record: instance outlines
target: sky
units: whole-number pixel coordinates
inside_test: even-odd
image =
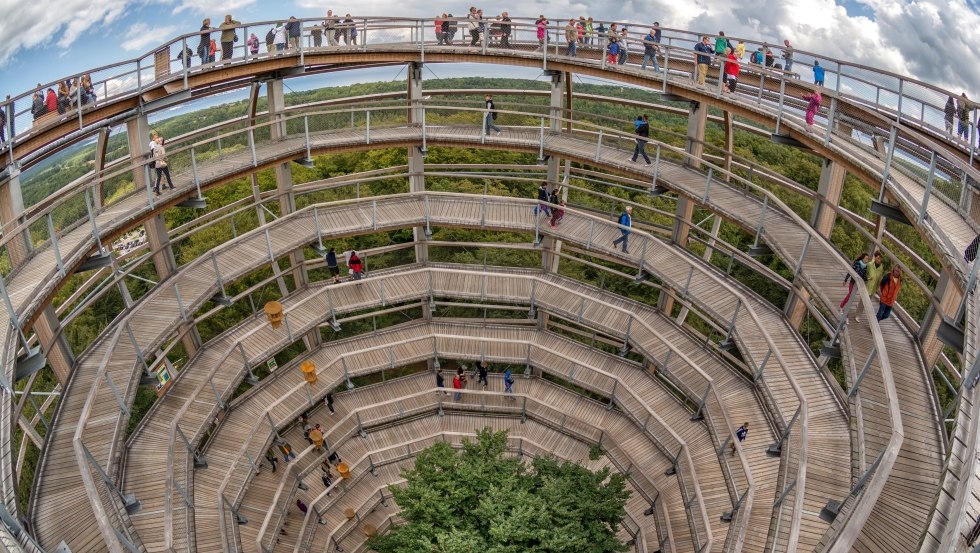
[[[975,0],[690,0],[683,2],[624,0],[615,3],[595,0],[534,0],[529,8],[503,0],[482,3],[472,0],[489,15],[508,10],[512,17],[545,14],[553,21],[572,16],[590,16],[602,20],[624,20],[647,24],[657,19],[662,26],[713,33],[723,29],[727,35],[755,38],[777,44],[789,38],[795,47],[908,75],[974,98],[980,97],[980,70],[972,37],[980,26],[980,8]],[[375,0],[330,4],[307,0],[85,0],[0,0],[0,73],[0,95],[22,93],[40,81],[46,83],[90,68],[137,57],[172,37],[199,29],[202,19],[210,16],[215,27],[227,12],[242,22],[320,16],[330,7],[336,12],[368,16],[430,17],[441,12],[464,14],[469,5],[441,0],[405,4],[396,0]]]

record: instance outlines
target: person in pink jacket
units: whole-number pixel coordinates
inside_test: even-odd
[[[539,44],[539,49],[544,49],[546,41],[547,28],[548,22],[544,15],[540,15],[538,19],[535,24],[537,33],[537,37]]]
[[[803,99],[808,101],[807,109],[805,114],[805,118],[807,126],[807,132],[812,132],[815,116],[822,102],[822,96],[817,90],[809,93],[805,93],[802,97]]]

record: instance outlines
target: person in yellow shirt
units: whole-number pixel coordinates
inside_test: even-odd
[[[235,28],[241,24],[239,21],[233,20],[231,14],[225,15],[224,21],[219,27],[221,30],[221,37],[220,35],[222,54],[222,59],[225,60],[232,58],[234,44],[238,39]]]
[[[875,251],[871,261],[867,264],[866,273],[866,288],[869,296],[873,298],[877,294],[879,285],[881,280],[884,275],[884,267],[882,255],[881,251]]]
[[[739,61],[743,60],[745,53],[745,46],[744,41],[740,41],[736,47],[734,52],[736,57]]]

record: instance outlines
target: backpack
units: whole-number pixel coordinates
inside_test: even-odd
[[[266,43],[269,44],[273,44],[275,40],[275,26],[268,31],[268,32],[265,38],[266,38]]]
[[[978,248],[980,248],[980,235],[978,235],[967,247],[964,252],[964,260],[971,263],[975,260],[977,256]]]
[[[762,62],[762,56],[760,52],[757,51],[752,54],[750,61],[753,63],[757,64],[761,64]]]

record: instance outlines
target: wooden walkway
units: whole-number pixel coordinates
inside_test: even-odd
[[[714,447],[702,424],[690,422],[690,413],[679,406],[670,394],[666,394],[650,377],[648,373],[637,371],[635,366],[623,362],[617,358],[599,353],[577,343],[565,340],[561,349],[569,358],[582,360],[584,366],[601,368],[610,374],[616,374],[619,378],[628,379],[629,387],[639,393],[648,402],[659,395],[658,402],[650,405],[662,416],[666,418],[671,428],[683,434],[687,428],[687,443],[694,458],[711,458]],[[768,465],[774,468],[778,462],[765,456],[763,450],[767,442],[765,436],[766,420],[757,403],[753,412],[736,414],[741,419],[752,420],[761,433],[759,442],[755,448],[756,464],[760,466]],[[715,478],[721,479],[712,484],[709,477],[711,465],[698,464],[698,479],[702,489],[713,489],[716,493],[726,488],[720,470],[715,466]],[[281,387],[276,385],[250,396],[249,401],[257,401],[259,405],[269,404],[274,398],[283,397]],[[481,340],[485,338],[473,328],[464,333],[465,326],[455,332],[461,341],[466,334],[471,341],[466,347],[473,352],[479,352]],[[549,355],[536,349],[530,357],[535,366],[550,367],[549,361],[554,362]],[[735,378],[730,378],[734,386],[733,395],[741,394],[747,397],[753,397],[745,382]],[[126,473],[131,475],[135,468],[135,475],[144,474],[133,462],[135,452],[141,450],[137,440],[132,444],[130,462]],[[759,503],[760,508],[753,512],[753,518],[761,518],[763,527],[768,517],[767,499],[761,499]],[[717,507],[709,507],[709,512],[716,512],[719,516],[729,504],[726,495],[714,498]],[[685,350],[685,341],[692,351],[699,345],[682,333],[677,332],[677,346]],[[721,375],[726,372],[719,362],[707,356],[702,366],[713,363]],[[302,393],[295,401],[303,405],[308,399]],[[769,493],[761,493],[756,496],[766,498],[772,495],[771,486],[767,486]],[[147,443],[155,443],[159,441],[159,436],[154,439],[147,438]],[[509,339],[517,343],[523,343],[526,339],[518,340],[516,336]],[[263,325],[266,323],[250,321],[250,326]],[[130,491],[135,491],[139,497],[143,490],[126,488]],[[550,345],[554,348],[559,347],[562,341]],[[194,369],[193,364],[183,370],[188,371]],[[711,498],[705,497],[706,503],[711,504]],[[517,359],[522,359],[523,350]],[[669,417],[664,413],[674,413]],[[177,393],[176,387],[171,393]],[[223,347],[214,348],[221,351]],[[439,346],[440,352],[445,348]],[[235,418],[234,412],[229,416]],[[178,379],[177,386],[182,382]],[[139,482],[138,476],[134,479]]]
[[[532,400],[527,408],[528,426],[524,428],[513,410],[517,402],[504,401],[498,414],[494,396],[481,396],[487,407],[480,407],[481,400],[467,396],[457,403],[444,396],[433,398],[432,393],[425,393],[435,385],[431,374],[421,374],[337,395],[336,414],[331,416],[323,410],[314,413],[313,420],[332,430],[343,427],[344,418],[356,415],[367,422],[376,416],[374,404],[390,402],[392,398],[410,398],[421,393],[430,406],[424,418],[406,412],[404,419],[389,420],[389,413],[380,414],[386,422],[374,428],[365,421],[366,434],[362,439],[357,434],[334,436],[328,431],[328,440],[346,462],[352,465],[353,478],[345,492],[341,486],[334,486],[332,497],[325,497],[319,467],[325,456],[309,448],[298,430],[291,430],[284,437],[291,443],[305,449],[294,464],[303,472],[308,467],[313,471],[302,478],[309,490],[297,492],[295,480],[286,489],[303,494],[311,506],[315,505],[328,522],[323,528],[313,520],[307,529],[295,509],[289,509],[288,541],[314,539],[313,550],[323,550],[316,540],[341,529],[344,523],[343,507],[350,504],[361,505],[387,483],[383,478],[367,478],[369,466],[384,466],[382,461],[395,455],[403,456],[407,442],[415,452],[427,444],[419,442],[435,434],[451,431],[468,433],[487,424],[510,428],[512,440],[523,438],[542,444],[561,458],[585,462],[593,467],[609,466],[618,471],[632,466],[641,474],[649,474],[665,466],[665,459],[653,449],[646,458],[632,459],[609,437],[616,425],[599,428],[579,417],[591,413],[596,420],[612,421],[623,416],[616,411],[609,412],[600,404],[538,379],[521,380],[518,399],[545,397],[546,401]],[[266,478],[275,484],[268,494],[262,494],[261,474],[250,483],[241,508],[250,510],[250,523],[240,527],[242,551],[256,551],[256,538],[281,482],[279,477]],[[588,461],[589,440],[605,436],[602,441],[614,453],[597,463]],[[642,497],[656,498],[657,488],[646,488],[631,501],[631,515],[635,520],[651,504]],[[655,551],[658,540],[653,524],[655,517],[642,517],[647,519],[647,542]],[[503,390],[499,375],[493,375],[490,391],[500,394]],[[574,412],[551,409],[546,402],[558,400]],[[447,417],[434,417],[438,399],[442,401]],[[271,525],[262,542],[268,545],[277,532]],[[615,465],[609,461],[613,454],[617,459]],[[649,484],[642,476],[638,482]],[[317,530],[315,536],[305,530]],[[461,426],[459,419],[467,420]]]
[[[201,175],[205,172],[203,169],[199,171],[199,177],[203,178],[212,179],[219,178],[219,176],[223,171],[226,173],[234,171],[233,167],[235,164],[234,156],[229,156],[229,158],[222,161],[220,165],[228,165],[222,169],[218,168],[209,175]],[[519,136],[517,140],[508,138],[509,133],[505,133],[505,135],[501,137],[494,137],[490,140],[496,141],[500,140],[502,144],[504,141],[515,142],[523,142],[523,147],[529,147],[531,140],[527,139],[522,140]],[[394,129],[387,134],[396,134],[400,133],[404,135],[406,133],[410,134],[414,133],[415,135],[419,134],[417,129]],[[716,183],[713,187],[713,191],[711,195],[712,196],[711,200],[714,202],[719,202],[716,193],[724,188],[721,185]],[[285,142],[277,144],[277,147],[274,149],[281,155],[283,151],[289,151],[290,148],[285,147],[289,141],[285,141]],[[405,224],[405,222],[412,219],[411,215],[405,216],[404,206],[401,206],[398,210],[399,213],[403,214],[403,219],[402,223]],[[380,142],[386,139],[382,136],[378,136],[382,133],[379,131],[372,136],[372,142]],[[672,183],[671,177],[668,176],[665,168],[662,173],[662,178],[668,183]],[[624,168],[626,165],[626,153],[620,152],[622,159],[621,163]],[[555,147],[551,146],[551,137],[549,137],[549,151],[555,151]],[[331,142],[335,142],[334,138],[336,139],[341,137],[335,135],[331,135]],[[565,137],[561,137],[562,141],[573,141],[575,140]],[[616,152],[611,152],[607,157],[615,158]],[[829,393],[825,393],[823,397],[830,398],[833,396]],[[478,138],[478,131],[469,133]],[[186,188],[189,183],[184,182],[180,184]],[[815,503],[822,503],[825,499],[815,501]],[[788,356],[787,355],[787,359],[793,359],[796,357]],[[363,140],[362,137],[358,137],[358,141]],[[264,149],[259,150],[264,153],[267,151]],[[611,160],[602,160],[608,163]],[[79,385],[84,388],[84,383]],[[319,141],[317,147],[321,147]],[[820,451],[826,451],[826,449],[820,449]],[[41,482],[44,479],[42,474]],[[806,397],[811,397],[807,393]],[[615,159],[612,161],[617,164]],[[142,207],[146,208],[145,203]],[[567,237],[562,236],[563,240]],[[558,142],[557,138],[554,142]],[[655,264],[650,266],[656,266]],[[417,222],[418,218],[415,219]],[[831,264],[827,267],[832,266]],[[838,456],[834,458],[839,458]],[[578,153],[581,155],[581,152]],[[296,149],[295,147],[292,149]],[[435,138],[432,139],[435,140]],[[299,143],[296,144],[299,145]],[[839,272],[838,275],[839,278]],[[733,313],[733,307],[732,310]]]
[[[343,207],[336,208],[336,218],[325,210],[320,212],[318,219],[325,228],[335,232],[351,232],[353,228],[362,231],[366,227],[370,228],[379,223],[370,221],[370,213],[384,213],[391,208],[384,207],[386,203],[390,205],[396,203],[400,204],[399,213],[405,213],[405,208],[414,203],[403,197],[394,197],[381,201],[376,208],[369,210],[361,209],[356,211]],[[527,203],[516,202],[512,207],[500,206],[500,201],[496,200],[484,204],[482,199],[467,199],[471,205],[490,205],[494,211],[494,218],[488,218],[484,214],[483,223],[488,226],[505,226],[499,218],[521,218],[526,229],[534,228],[526,221],[528,209]],[[447,198],[441,198],[441,201],[435,201],[437,196],[430,195],[428,205],[432,222],[437,225],[440,221],[460,221],[458,210],[453,209],[454,213],[446,214],[446,219],[442,219],[435,213],[444,206],[448,209],[451,205],[457,208],[461,205],[460,198],[451,201]],[[270,237],[280,232],[285,232],[290,236],[290,241],[295,240],[299,242],[312,239],[312,236],[297,236],[295,232],[284,231],[281,226],[270,230]],[[659,257],[664,253],[660,251],[657,256],[651,254],[650,258],[645,260],[648,266],[671,266],[670,262],[666,264],[659,263],[672,260]],[[254,254],[256,259],[255,263],[260,263],[263,259],[262,252],[267,249],[257,245],[248,249]],[[424,209],[423,203],[416,200],[415,205],[417,204],[415,224],[421,222]],[[691,288],[692,297],[697,298],[697,282],[693,282]],[[686,279],[686,275],[678,275],[673,282],[679,286],[682,277]],[[714,305],[718,303],[709,299],[702,302],[706,305]],[[404,219],[413,220],[402,216],[399,224],[410,225]],[[697,264],[696,260],[687,259],[683,262],[693,265]],[[242,261],[241,255],[236,253],[234,257],[238,263]],[[734,300],[729,305],[730,311],[729,315],[734,312]],[[204,294],[202,299],[217,291],[213,289]],[[705,286],[703,289],[717,291],[717,287]],[[614,230],[610,229],[605,233],[611,237]],[[563,236],[564,239],[574,241],[570,236]],[[185,298],[185,303],[190,304],[190,298]],[[801,345],[797,344],[799,351],[803,351]],[[610,226],[608,222],[601,222],[606,226]],[[306,213],[307,221],[312,218]],[[583,236],[582,242],[584,246],[586,242]],[[786,332],[792,331],[784,326]],[[277,240],[273,240],[273,244],[278,244]],[[684,259],[684,256],[676,256],[680,259]],[[301,220],[303,215],[296,215]],[[111,406],[113,402],[106,402]],[[672,265],[677,266],[676,262]]]

